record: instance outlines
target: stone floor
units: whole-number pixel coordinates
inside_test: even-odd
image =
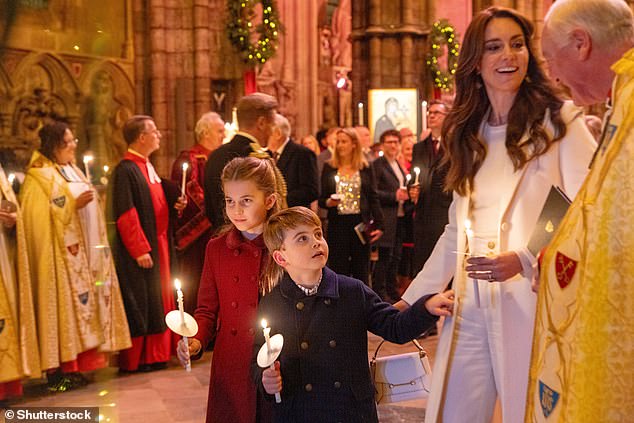
[[[12,406],[48,407],[99,406],[102,421],[116,423],[140,422],[163,423],[173,422],[186,423],[197,423],[204,422],[206,407],[210,368],[212,353],[206,353],[200,361],[194,363],[191,373],[187,373],[174,362],[166,370],[150,373],[144,373],[121,376],[114,367],[103,369],[95,373],[95,381],[88,386],[64,393],[48,394],[42,380],[31,382],[27,387],[24,399],[11,403]],[[410,401],[395,404],[379,406],[380,421],[388,423],[422,422],[424,415],[425,401]],[[381,350],[381,356],[416,351],[412,344],[402,345],[386,344]],[[433,336],[422,341],[423,346],[429,353],[432,360],[437,346],[437,337]],[[370,333],[368,356],[372,356],[380,339]],[[4,417],[1,412],[0,422]]]

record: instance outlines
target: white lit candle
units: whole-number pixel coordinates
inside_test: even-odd
[[[418,167],[414,167],[415,178],[414,185],[418,185],[419,183],[420,168]]]
[[[271,328],[269,326],[268,328],[268,323],[266,319],[262,319],[261,324],[263,328],[263,332],[267,348],[267,354],[271,355],[270,333]],[[275,392],[275,397],[276,403],[281,403],[281,396],[279,392],[277,392],[276,394]],[[275,370],[275,363],[273,362],[270,367],[270,369]]]
[[[469,250],[469,256],[475,256],[474,233],[471,227],[471,222],[469,219],[465,219],[464,224],[467,241],[467,245]],[[477,307],[480,308],[479,283],[477,279],[473,279],[473,284],[474,296],[475,302]]]
[[[181,319],[181,324],[184,328],[186,324],[185,322],[184,301],[183,293],[181,287],[181,283],[179,279],[175,279],[174,284],[177,291],[177,301],[180,315]],[[188,360],[187,364],[185,366],[186,371],[189,372],[191,371],[191,361]],[[185,346],[188,346],[188,337],[183,335],[182,339]]]
[[[380,156],[378,157],[383,157],[384,156],[384,152],[382,151],[383,150],[379,151],[378,155]]]
[[[91,179],[90,168],[89,163],[93,161],[93,156],[91,155],[84,155],[83,157],[83,161],[85,168],[86,177],[90,183]]]
[[[406,183],[408,186],[411,179],[411,174],[408,173],[406,176]]]
[[[107,174],[109,171],[109,167],[108,165],[104,165],[103,168],[104,174]]]
[[[232,124],[235,130],[239,129],[238,128],[238,127],[237,108],[235,106],[232,110]]]
[[[7,178],[10,185],[13,185],[14,182],[16,177],[14,173],[10,173]]]
[[[359,126],[364,126],[364,106],[362,102],[359,102],[358,105],[358,122]]]
[[[182,196],[185,196],[186,194],[186,179],[187,171],[189,166],[187,162],[184,162],[182,165],[182,179],[181,190]]]
[[[423,134],[427,129],[427,105],[428,107],[427,101],[422,101],[422,128]]]

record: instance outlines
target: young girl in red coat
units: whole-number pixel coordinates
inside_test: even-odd
[[[250,365],[254,334],[253,324],[256,320],[257,307],[260,297],[270,291],[273,279],[264,275],[269,259],[262,235],[266,221],[271,214],[278,210],[281,198],[276,191],[276,177],[272,160],[244,157],[231,160],[225,167],[220,177],[225,195],[225,212],[231,224],[220,236],[208,242],[198,296],[198,304],[194,316],[199,326],[198,334],[189,340],[188,349],[181,340],[178,349],[178,357],[184,365],[190,357],[199,359],[204,347],[215,337],[206,423],[246,423],[270,421],[270,406],[263,400],[258,399],[258,393],[250,375]]]

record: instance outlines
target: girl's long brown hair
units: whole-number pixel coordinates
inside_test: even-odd
[[[275,165],[272,159],[261,159],[253,157],[240,157],[232,159],[224,168],[221,177],[223,189],[226,182],[233,181],[251,181],[255,183],[258,190],[262,191],[266,197],[274,195],[276,200],[273,206],[267,212],[267,219],[275,213],[281,210],[281,195],[277,190],[278,185],[276,178]],[[264,271],[261,273],[259,283],[259,291],[262,295],[268,293],[278,282],[282,274],[279,268],[270,256],[267,255],[267,259]],[[233,228],[233,224],[229,224],[222,229],[223,233]]]
[[[519,25],[523,33],[529,54],[529,60],[527,74],[520,87],[509,113],[506,140],[507,152],[516,170],[520,169],[530,160],[546,152],[552,144],[563,138],[566,132],[566,126],[560,114],[563,102],[555,93],[556,91],[537,62],[530,44],[534,31],[532,23],[516,11],[500,7],[491,7],[477,14],[467,28],[460,54],[456,77],[456,96],[454,104],[444,122],[442,132],[442,141],[445,152],[444,163],[448,165],[448,172],[445,184],[446,191],[455,191],[460,195],[466,195],[487,154],[486,144],[479,137],[480,126],[491,106],[478,69],[484,52],[485,32],[487,26],[493,19],[510,18]],[[555,131],[554,138],[550,138],[542,125],[547,109]],[[521,146],[520,141],[527,130],[530,138]]]

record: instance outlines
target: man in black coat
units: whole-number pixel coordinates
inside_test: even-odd
[[[406,178],[405,173],[397,161],[397,157],[400,151],[400,133],[392,128],[380,135],[380,143],[384,154],[375,160],[372,165],[377,183],[377,191],[384,218],[384,234],[376,243],[379,248],[379,257],[375,267],[372,282],[372,289],[386,301],[391,302],[398,300],[399,296],[396,290],[396,277],[401,257],[403,240],[405,236],[406,224],[405,219],[407,208],[411,206],[406,188]]]
[[[241,98],[237,105],[237,117],[240,129],[229,143],[224,144],[210,154],[205,170],[204,193],[206,211],[215,233],[225,224],[224,205],[224,196],[221,185],[221,175],[225,165],[232,159],[236,157],[246,157],[259,148],[266,147],[271,134],[278,105],[277,101],[274,97],[261,93],[254,93]]]
[[[311,150],[302,145],[295,143],[290,137],[291,128],[287,119],[282,114],[276,114],[274,128],[268,144],[270,153],[276,162],[277,166],[285,178],[287,189],[287,202],[289,207],[298,206],[310,207],[312,202],[318,199],[319,193],[319,186],[316,156]]]
[[[420,135],[426,138],[414,145],[411,169],[413,183],[416,179],[415,168],[420,168],[419,185],[411,184],[409,192],[411,200],[415,203],[414,218],[414,244],[413,273],[417,274],[430,256],[437,241],[442,234],[448,221],[448,209],[452,200],[452,194],[444,192],[444,183],[448,168],[440,166],[443,152],[440,142],[442,125],[448,110],[446,104],[437,100],[430,102],[428,116],[428,132]]]

